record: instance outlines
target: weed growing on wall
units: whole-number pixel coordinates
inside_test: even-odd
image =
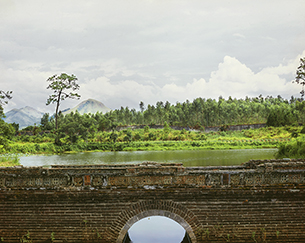
[[[50,238],[51,242],[54,242],[55,240],[55,233],[53,232],[51,232],[51,234]]]
[[[27,233],[21,237],[23,238],[20,239],[20,242],[25,243],[32,243],[32,239],[31,238],[30,233],[28,230]]]

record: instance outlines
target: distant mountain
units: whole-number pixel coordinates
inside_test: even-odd
[[[21,129],[35,124],[39,125],[43,116],[44,113],[38,111],[31,107],[27,106],[26,107],[19,109],[13,109],[5,113],[6,118],[4,118],[5,122],[10,123],[15,123],[19,124],[19,129]],[[94,114],[97,112],[107,113],[105,112],[111,111],[111,109],[107,107],[102,103],[93,99],[89,99],[82,102],[78,105],[75,107],[71,109],[65,109],[65,110],[61,112],[65,115],[71,112],[75,112],[76,110],[81,114],[89,113]]]
[[[25,107],[20,109],[13,109],[6,113],[5,114],[6,118],[4,118],[5,122],[10,123],[15,123],[19,124],[19,128],[21,129],[31,125],[33,125],[36,123],[37,125],[40,124],[41,119],[44,113],[42,112],[40,112],[33,108],[28,106]]]
[[[93,99],[89,99],[82,102],[74,108],[63,111],[64,116],[65,115],[72,112],[75,112],[76,110],[81,114],[89,113],[94,114],[97,112],[105,113],[111,111],[111,109],[105,106],[103,103]]]

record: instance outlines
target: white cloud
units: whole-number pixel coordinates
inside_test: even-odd
[[[117,83],[112,83],[109,78],[105,77],[98,77],[100,78],[90,80],[81,86],[80,91],[83,99],[93,98],[98,100],[102,102],[107,106],[111,108],[118,108],[121,106],[127,106],[135,108],[138,108],[137,105],[140,101],[144,101],[146,104],[152,102],[155,98],[159,88],[152,84],[144,85],[132,80],[127,80],[121,81]]]
[[[210,93],[216,95],[215,92],[216,92],[225,97],[231,96],[235,97],[246,96],[256,96],[262,93],[264,96],[271,95],[275,96],[277,95],[281,95],[287,98],[292,95],[296,96],[298,93],[300,88],[291,82],[300,58],[300,56],[305,55],[305,50],[303,54],[285,64],[280,64],[275,67],[266,67],[256,74],[244,64],[243,64],[235,58],[227,56],[225,57],[223,62],[219,64],[217,71],[212,72],[208,85],[212,92]],[[291,77],[291,81],[281,77],[282,75],[286,75],[287,77]]]
[[[264,96],[271,95],[275,96],[280,95],[288,99],[291,95],[298,97],[301,87],[290,82],[293,78],[301,56],[305,56],[305,50],[302,54],[291,60],[274,67],[267,67],[256,73],[240,61],[233,57],[225,56],[222,62],[218,65],[218,69],[212,72],[208,81],[203,78],[196,79],[183,85],[179,85],[175,83],[171,83],[158,86],[152,81],[146,78],[146,82],[129,79],[124,79],[114,83],[109,76],[116,74],[120,72],[126,75],[133,75],[134,71],[130,70],[126,67],[120,66],[119,62],[114,61],[107,64],[107,62],[94,67],[100,71],[104,71],[104,75],[94,79],[80,80],[81,87],[79,92],[82,96],[82,100],[93,98],[98,100],[113,109],[127,106],[138,109],[139,102],[142,101],[146,104],[154,104],[158,101],[168,101],[172,103],[182,102],[187,99],[191,101],[197,97],[208,98],[218,98],[220,95],[226,98],[229,96],[240,98],[257,96],[261,94]],[[20,68],[14,69],[7,66],[1,61],[0,68],[2,75],[2,79],[8,81],[0,87],[4,90],[13,90],[13,100],[9,102],[9,106],[4,108],[9,109],[18,104],[18,108],[29,105],[40,110],[52,112],[54,107],[45,107],[45,102],[51,91],[46,89],[47,84],[46,81],[47,77],[51,76],[52,72],[40,72],[41,64],[35,62],[30,66],[25,62],[21,62],[16,64]],[[61,109],[74,106],[80,101],[68,100],[62,103]],[[76,69],[82,70],[81,63],[75,63],[67,69],[70,71]],[[34,97],[36,101],[33,105],[31,101]],[[167,74],[169,79],[174,74]],[[283,75],[292,79],[283,78]],[[19,86],[21,79],[24,82]],[[87,68],[83,68],[84,74]]]
[[[46,90],[46,79],[53,74],[64,72],[76,75],[79,79],[81,98],[98,98],[111,108],[118,108],[126,105],[137,108],[140,101],[152,104],[159,100],[174,102],[194,99],[199,96],[217,98],[221,95],[225,97],[229,95],[238,97],[277,94],[284,96],[299,95],[300,86],[290,83],[300,59],[295,57],[304,50],[305,30],[305,18],[303,12],[304,1],[298,0],[293,2],[281,0],[275,2],[271,1],[208,1],[196,0],[192,1],[180,0],[159,1],[155,0],[147,1],[133,0],[129,1],[115,0],[109,2],[92,0],[85,1],[69,0],[40,1],[36,0],[0,0],[0,67],[1,75],[0,79],[1,89],[14,91],[13,98],[4,109],[17,108],[29,105],[45,110],[53,107],[45,107],[45,100],[50,92]],[[78,102],[66,100],[62,105],[62,109],[73,106]]]
[[[105,77],[101,77],[97,79],[93,79],[82,85],[81,91],[85,94],[84,97],[88,98],[93,97],[103,101],[106,105],[110,99],[117,109],[123,100],[128,102],[120,105],[138,108],[137,105],[141,100],[146,104],[154,104],[158,101],[169,101],[174,104],[177,101],[182,102],[187,99],[191,101],[197,97],[208,98],[218,98],[220,95],[227,98],[229,96],[241,98],[245,98],[245,96],[255,97],[261,94],[264,96],[270,95],[275,96],[280,95],[288,99],[292,95],[299,96],[300,87],[290,82],[292,81],[281,77],[284,74],[292,77],[298,64],[300,56],[284,64],[279,64],[278,66],[265,68],[256,74],[249,68],[233,57],[225,56],[222,63],[220,63],[217,70],[212,72],[208,82],[204,79],[195,79],[185,85],[178,85],[174,83],[166,84],[162,86],[157,86],[152,83],[141,84],[133,80],[125,80],[118,83],[112,83],[110,79]]]
[[[238,33],[234,33],[233,36],[238,38],[245,39],[246,38],[245,35]]]
[[[292,95],[299,97],[300,87],[292,82],[296,68],[298,65],[300,57],[305,55],[305,50],[301,55],[285,64],[281,64],[275,67],[268,67],[263,69],[259,72],[255,73],[249,68],[233,57],[228,56],[224,57],[223,62],[219,64],[218,69],[212,73],[208,82],[204,79],[194,79],[194,81],[184,86],[180,86],[173,83],[171,84],[164,85],[161,90],[161,97],[172,99],[176,98],[182,101],[187,99],[191,100],[198,97],[207,98],[218,98],[220,95],[227,98],[230,96],[234,97],[243,98],[246,96],[254,97],[261,94],[264,96],[270,95],[275,96],[280,95],[288,99]],[[291,80],[280,77],[284,74],[290,76]]]

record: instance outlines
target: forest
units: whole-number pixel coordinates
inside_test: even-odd
[[[297,68],[295,83],[302,85],[301,98],[292,97],[288,100],[279,95],[275,97],[269,96],[247,97],[240,99],[230,97],[226,99],[220,96],[218,100],[209,98],[197,98],[192,101],[178,102],[174,105],[169,102],[158,101],[155,105],[150,104],[146,106],[141,100],[138,110],[134,108],[124,107],[105,113],[86,114],[82,115],[76,111],[65,115],[59,110],[61,102],[67,98],[79,99],[81,95],[76,92],[80,88],[75,75],[62,74],[50,76],[47,80],[48,84],[47,88],[54,92],[47,99],[46,105],[56,104],[55,115],[44,113],[40,123],[19,130],[19,124],[9,124],[4,121],[3,105],[7,104],[12,97],[12,91],[0,91],[0,154],[37,153],[57,153],[87,151],[157,150],[172,149],[221,149],[244,148],[263,148],[278,147],[277,157],[289,157],[294,158],[305,157],[305,102],[303,98],[305,94],[304,90],[305,82],[305,58],[300,58],[301,65]],[[231,132],[229,126],[241,124],[264,124],[265,126],[255,131],[246,130]],[[2,156],[0,162],[0,166],[7,161],[11,161],[15,165],[19,160],[9,155],[8,157]],[[206,127],[218,127],[215,132],[205,133]],[[132,130],[130,126],[141,126],[141,129]],[[159,129],[152,129],[155,125],[159,125]]]
[[[1,123],[3,129],[1,134],[0,149],[1,153],[56,153],[86,151],[116,151],[186,149],[221,149],[244,148],[279,148],[278,157],[304,157],[304,138],[305,100],[293,98],[288,100],[279,96],[275,98],[270,96],[266,97],[259,96],[254,98],[236,99],[229,98],[209,99],[199,98],[181,103],[172,104],[160,101],[153,105],[145,105],[141,101],[139,105],[139,110],[122,107],[104,114],[100,113],[82,115],[77,112],[73,112],[64,116],[60,111],[58,115],[58,129],[56,130],[55,118],[47,113],[41,118],[41,123],[21,130],[18,129],[18,124],[9,124]],[[228,131],[229,125],[250,124],[260,124],[267,124],[264,128],[254,130]],[[219,132],[205,133],[205,127],[218,126]],[[140,125],[144,128],[133,130],[128,126]],[[162,129],[151,129],[152,125],[162,125]],[[174,130],[171,126],[180,127],[180,130]]]
[[[200,98],[195,99],[191,102],[188,100],[182,103],[170,104],[168,101],[164,103],[160,101],[153,105],[148,104],[146,108],[143,102],[139,103],[140,110],[130,109],[127,107],[123,107],[104,114],[101,113],[81,115],[76,112],[64,116],[59,112],[58,119],[59,127],[61,131],[77,130],[79,134],[101,131],[113,130],[118,126],[143,125],[164,125],[165,121],[170,126],[175,126],[188,127],[204,131],[204,127],[228,125],[251,124],[265,123],[269,126],[278,126],[303,124],[305,120],[305,101],[293,97],[289,100],[285,99],[280,96],[273,98],[272,96],[264,98],[260,96],[254,98],[236,99],[228,98],[227,100],[221,97],[217,100]],[[54,117],[46,113],[41,120],[41,124],[36,129],[45,130],[51,130],[55,128]],[[29,127],[24,130],[31,130],[35,129],[34,127]]]

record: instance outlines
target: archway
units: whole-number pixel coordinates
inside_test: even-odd
[[[149,201],[141,201],[136,203],[132,205],[127,209],[121,212],[120,216],[115,222],[112,227],[112,232],[115,233],[119,228],[117,243],[122,243],[126,234],[132,225],[138,221],[144,218],[154,216],[163,216],[172,219],[178,223],[184,228],[188,235],[192,243],[197,243],[196,237],[194,233],[199,225],[197,218],[192,212],[180,204],[176,203],[172,201],[154,200]]]
[[[147,217],[140,220],[133,224],[128,231],[128,236],[132,242],[137,243],[141,242],[152,243],[160,242],[167,243],[178,243],[182,242],[185,236],[186,232],[180,224],[173,220],[167,217],[161,216],[150,216],[152,217]]]

